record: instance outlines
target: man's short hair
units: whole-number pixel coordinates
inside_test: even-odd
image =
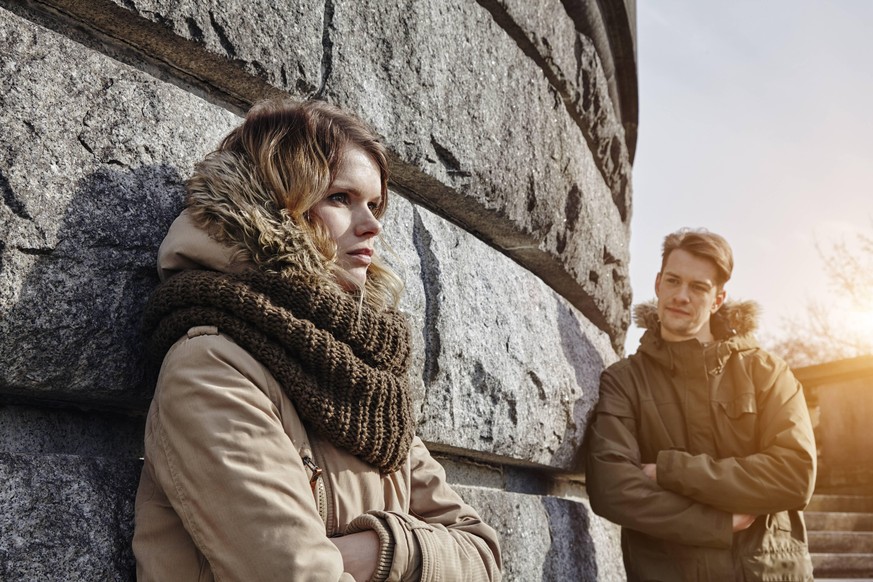
[[[733,257],[732,250],[726,239],[719,235],[702,228],[698,229],[684,228],[666,236],[663,243],[661,273],[663,271],[670,253],[675,250],[680,249],[698,257],[709,260],[715,265],[717,272],[717,284],[720,288],[730,279],[733,267]]]

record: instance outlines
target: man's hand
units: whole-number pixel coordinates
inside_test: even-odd
[[[735,533],[746,529],[752,525],[755,520],[757,516],[745,514],[733,514],[732,519],[732,531]]]
[[[642,469],[643,473],[649,478],[657,483],[657,464],[643,464]]]
[[[365,581],[370,579],[375,571],[378,562],[379,548],[379,539],[375,531],[371,530],[364,531],[330,539],[342,554],[345,571],[353,576],[356,581]]]

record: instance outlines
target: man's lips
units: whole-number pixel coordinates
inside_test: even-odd
[[[681,315],[688,315],[690,314],[685,311],[680,309],[669,307],[667,307],[666,310],[674,314]]]

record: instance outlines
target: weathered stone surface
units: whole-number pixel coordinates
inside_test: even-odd
[[[138,458],[142,456],[144,420],[142,415],[133,416],[117,415],[104,412],[49,408],[39,408],[6,405],[0,407],[0,451],[19,453],[76,455]]]
[[[232,2],[185,0],[111,0],[116,4],[152,21],[165,26],[181,37],[200,43],[215,54],[221,55],[241,65],[246,71],[263,79],[274,87],[304,95],[316,93],[322,85],[323,70],[323,45],[326,4],[323,0],[297,0],[278,3],[267,0]]]
[[[617,359],[607,335],[588,322],[572,305],[518,264],[446,220],[398,196],[393,196],[384,224],[381,252],[404,279],[406,286],[401,307],[409,316],[413,337],[412,375],[418,411],[419,434],[438,450],[503,457],[515,463],[544,465],[565,470],[578,470],[576,459],[591,409],[596,401],[600,371]]]
[[[0,117],[19,138],[7,144],[2,170],[8,189],[2,216],[8,227],[3,254],[2,321],[3,392],[63,400],[145,407],[131,389],[140,385],[138,322],[144,300],[156,282],[153,264],[156,249],[181,200],[180,179],[237,119],[164,85],[46,33],[37,39],[34,26],[20,20],[4,29],[16,80],[5,79],[8,103]],[[605,335],[534,275],[494,249],[428,211],[395,196],[384,236],[394,249],[407,285],[403,307],[412,315],[417,393],[422,437],[444,447],[462,449],[570,470],[597,392],[598,373],[616,358]],[[78,58],[74,79],[63,76],[59,62]],[[28,173],[27,168],[55,165],[52,173]],[[50,108],[63,106],[59,121],[51,124]]]
[[[131,390],[140,384],[138,321],[146,296],[157,280],[154,267],[156,248],[182,203],[182,178],[237,120],[234,115],[88,49],[0,9],[0,124],[5,130],[0,156],[0,186],[4,198],[0,213],[0,345],[0,392],[82,402],[97,401],[128,406],[136,399]]]
[[[584,137],[541,70],[494,21],[490,13],[477,4],[459,1],[402,5],[370,0],[336,3],[331,26],[333,45],[332,70],[325,94],[375,124],[404,165],[398,167],[393,179],[417,200],[460,223],[534,271],[581,310],[595,324],[620,339],[628,320],[627,230]]]
[[[639,114],[636,45],[637,45],[635,0],[630,0],[603,2],[593,2],[589,0],[566,0],[561,3],[575,23],[578,30],[591,40],[598,54],[601,68],[608,83],[609,95],[614,109],[622,123],[631,163],[633,163],[637,140],[638,120]]]
[[[502,492],[475,487],[455,486],[460,495],[482,515],[483,519],[499,532],[503,561],[503,580],[523,582],[538,580],[546,581],[593,580],[604,582],[619,582],[625,580],[620,548],[620,535],[617,527],[594,515],[586,502]]]
[[[133,528],[133,502],[140,471],[140,462],[135,459],[117,459],[60,455],[29,455],[0,452],[0,580],[39,580],[65,582],[72,580],[134,580],[134,562],[130,544]]]
[[[420,264],[425,308],[414,309],[424,317],[412,329],[422,332],[424,351],[421,373],[426,391],[419,421],[419,435],[443,450],[458,449],[510,458],[520,462],[573,470],[590,412],[597,398],[600,371],[617,359],[606,334],[597,329],[571,305],[536,277],[508,258],[457,227],[419,207],[413,207],[413,240]]]
[[[594,42],[578,31],[574,22],[565,12],[561,0],[541,0],[534,2],[523,0],[478,0],[544,71],[550,82],[564,102],[570,116],[582,129],[597,164],[612,193],[613,200],[625,224],[629,224],[631,200],[631,166],[622,123],[610,100],[610,92]]]
[[[312,94],[313,74],[312,48],[321,34],[319,83],[326,83],[324,95],[373,122],[392,147],[395,181],[404,191],[503,250],[563,295],[599,327],[612,335],[615,347],[622,345],[630,304],[626,222],[628,211],[627,155],[603,92],[603,75],[592,44],[576,33],[572,60],[565,49],[547,49],[535,32],[548,21],[546,15],[520,27],[530,15],[525,4],[483,1],[398,4],[376,0],[334,0],[314,9],[321,18],[294,18],[262,8],[261,3],[224,9],[211,2],[171,4],[157,0],[129,0],[121,3],[185,37],[238,61],[243,69],[302,96]],[[562,24],[547,31],[561,35],[555,43],[572,34],[566,12],[558,5],[552,17]],[[309,49],[308,56],[280,57],[286,50],[284,33]],[[283,30],[278,42],[268,34],[249,35],[248,21],[267,31]],[[208,77],[209,64],[187,63],[180,67]],[[51,0],[86,19],[83,9],[65,0]],[[147,48],[153,53],[172,52],[165,42]],[[288,10],[295,15],[308,11],[302,0]],[[502,13],[502,29],[488,10]],[[212,76],[207,84],[211,92],[221,78]],[[264,91],[248,88],[250,99]]]

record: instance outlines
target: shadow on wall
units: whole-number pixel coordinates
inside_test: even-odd
[[[575,472],[580,473],[584,468],[579,456],[587,426],[599,397],[599,381],[601,373],[607,365],[602,353],[597,348],[581,326],[580,321],[568,305],[557,302],[557,316],[561,337],[561,345],[564,357],[573,367],[576,383],[582,393],[574,403],[571,417],[567,421],[567,426],[559,448],[553,456],[559,463],[561,459],[571,459],[566,465],[572,465]],[[593,334],[594,326],[587,332]]]
[[[568,305],[558,302],[557,307],[562,350],[565,358],[572,365],[577,385],[581,391],[579,398],[574,402],[571,416],[568,420],[562,443],[555,455],[558,459],[570,457],[574,472],[581,473],[584,469],[584,440],[587,426],[599,396],[599,381],[601,373],[607,364],[602,353],[594,344],[590,338],[593,328],[586,333],[577,317]],[[543,497],[542,503],[549,517],[551,544],[543,565],[542,580],[599,580],[599,575],[596,557],[597,549],[591,534],[591,522],[588,508],[582,503],[551,497]]]
[[[0,498],[5,500],[0,516],[0,580],[134,580],[135,573],[131,542],[133,530],[133,502],[141,468],[142,418],[153,388],[146,378],[140,328],[141,315],[148,296],[158,281],[154,262],[159,244],[183,203],[183,185],[177,170],[165,164],[126,170],[102,169],[84,178],[63,215],[54,247],[33,249],[34,243],[7,239],[0,270],[7,286],[18,289],[18,299],[0,322],[0,400],[25,402],[38,422],[27,422],[25,412],[18,423],[6,423],[20,433],[11,437],[10,452],[0,452]],[[38,451],[34,443],[51,440],[40,434],[48,430],[66,434],[70,443]],[[16,215],[23,220],[34,220],[21,207]]]
[[[29,401],[51,401],[142,412],[147,405],[151,390],[144,378],[142,342],[139,333],[141,315],[148,296],[158,282],[155,265],[158,245],[181,207],[184,193],[178,170],[165,164],[123,171],[101,169],[84,179],[65,212],[54,247],[34,249],[14,240],[6,244],[17,245],[19,254],[0,266],[7,281],[20,281],[17,302],[0,325],[3,367],[1,380],[2,392]]]
[[[542,581],[576,580],[581,581],[589,580],[593,581],[599,579],[596,558],[596,548],[590,533],[590,522],[587,509],[583,504],[552,497],[543,497],[542,502],[549,519],[551,540],[551,544],[543,562]]]

